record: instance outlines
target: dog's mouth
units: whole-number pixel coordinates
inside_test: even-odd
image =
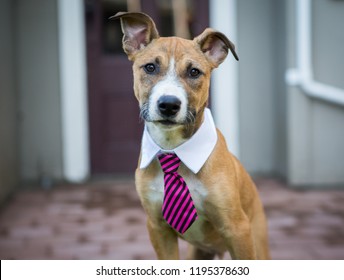
[[[174,121],[168,120],[159,120],[161,121],[156,121],[159,123],[166,126],[170,126],[177,125],[178,123]]]

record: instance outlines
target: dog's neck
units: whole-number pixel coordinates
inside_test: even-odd
[[[198,113],[193,123],[191,123],[180,125],[176,125],[171,127],[167,127],[163,124],[152,122],[146,122],[147,127],[150,135],[156,144],[160,146],[163,150],[172,150],[179,146],[185,142],[192,137],[202,124],[204,117],[204,108],[202,111]]]

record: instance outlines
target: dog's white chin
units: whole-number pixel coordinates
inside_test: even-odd
[[[150,134],[155,143],[161,147],[163,149],[167,150],[171,150],[175,148],[185,141],[182,131],[183,131],[184,126],[183,124],[165,125],[159,122],[146,122],[147,127]]]

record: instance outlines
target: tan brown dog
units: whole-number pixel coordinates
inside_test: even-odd
[[[136,187],[147,216],[147,225],[151,241],[159,259],[179,259],[178,236],[190,243],[189,258],[193,259],[212,258],[217,254],[221,255],[227,250],[233,259],[270,259],[268,245],[266,221],[262,205],[255,186],[250,177],[241,164],[228,150],[223,135],[213,127],[210,110],[206,109],[208,101],[210,78],[211,71],[222,63],[230,50],[234,56],[238,60],[234,45],[221,33],[208,28],[200,35],[192,40],[174,37],[160,38],[152,18],[142,13],[132,13],[120,12],[111,18],[120,18],[123,34],[123,47],[129,59],[133,61],[134,91],[141,110],[141,116],[145,121],[145,131],[139,164],[136,173]],[[183,146],[183,152],[189,163],[183,160],[177,172],[186,180],[199,217],[183,235],[170,227],[162,216],[162,207],[164,196],[164,176],[157,158],[147,154],[147,145],[164,151],[181,152],[178,148]],[[190,152],[185,149],[188,145]]]

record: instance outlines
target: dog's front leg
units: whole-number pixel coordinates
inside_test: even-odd
[[[224,225],[221,229],[221,234],[224,239],[228,249],[231,255],[232,259],[246,260],[250,260],[257,259],[256,249],[254,243],[253,236],[251,230],[250,223],[244,219],[238,223],[233,224],[230,220],[224,221]]]
[[[246,260],[257,259],[257,255],[253,237],[249,220],[248,219],[244,212],[238,209],[231,209],[217,205],[210,204],[207,208],[207,215],[214,227],[219,233],[223,239],[228,251],[233,259]]]
[[[154,222],[148,218],[147,222],[147,226],[151,242],[157,255],[158,259],[163,260],[172,260],[179,259],[178,238],[175,232],[170,228],[165,225],[163,221],[159,223]]]

